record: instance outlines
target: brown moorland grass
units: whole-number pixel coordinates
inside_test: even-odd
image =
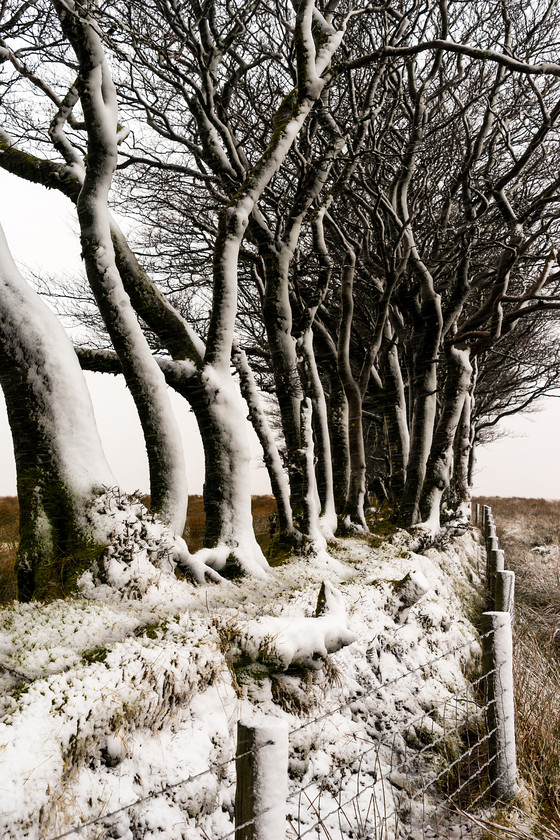
[[[14,570],[14,564],[19,534],[19,509],[17,497],[0,497],[0,603],[4,603],[14,599],[16,595],[16,584]]]
[[[537,813],[553,831],[560,831],[560,518],[560,502],[541,499],[487,497],[476,500],[480,503],[490,505],[496,522],[500,545],[505,551],[506,565],[516,573],[516,609],[514,627],[514,672],[516,699],[516,727],[519,770],[532,793]]]

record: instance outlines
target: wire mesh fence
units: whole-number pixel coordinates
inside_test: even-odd
[[[400,838],[466,837],[477,836],[474,824],[461,812],[478,809],[488,801],[488,770],[492,760],[488,745],[494,732],[487,726],[489,707],[499,701],[487,698],[488,678],[493,674],[487,673],[464,683],[459,692],[451,690],[419,714],[411,714],[403,707],[397,724],[386,730],[379,719],[366,721],[367,725],[341,732],[340,755],[335,750],[327,771],[322,774],[309,770],[301,780],[289,779],[284,824],[279,827],[287,838],[315,837],[326,840],[358,838],[389,840]],[[224,830],[212,833],[185,815],[185,836],[224,840],[271,836],[252,832],[259,819],[278,807],[279,791],[274,788],[269,799],[261,797],[251,818],[236,825],[232,806],[236,782],[236,766],[248,755],[257,756],[271,745],[266,741],[258,746],[171,785],[156,789],[135,801],[59,834],[53,840],[76,836],[101,839],[118,837],[123,813],[128,815],[127,825],[139,826],[144,822],[143,814],[151,802],[170,797],[176,800],[179,789],[221,780]],[[445,659],[459,667],[467,649],[476,656],[485,637],[474,638],[379,686],[374,690],[301,723],[290,732],[290,766],[293,762],[298,734],[310,727],[320,727],[328,718],[346,719],[363,725],[365,708],[376,702],[382,710],[387,696],[400,683],[401,693],[414,695],[418,672],[428,673],[434,665]],[[274,769],[276,773],[289,771],[286,767]],[[491,640],[493,630],[484,635]]]
[[[473,836],[473,823],[460,814],[463,809],[483,805],[488,790],[489,742],[492,733],[487,726],[486,675],[468,682],[459,693],[450,693],[419,715],[404,717],[400,725],[365,742],[352,760],[290,792],[288,799],[288,837],[347,838],[374,838],[378,840],[397,838]],[[444,655],[451,658],[459,652],[455,649]],[[400,682],[410,681],[410,674],[404,674]],[[386,685],[379,689],[380,696]]]

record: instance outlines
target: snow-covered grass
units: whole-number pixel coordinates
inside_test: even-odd
[[[51,602],[7,605],[0,615],[0,678],[4,689],[0,730],[0,835],[7,838],[49,838],[147,797],[143,803],[83,829],[82,837],[219,839],[232,829],[236,721],[258,710],[287,722],[290,729],[290,816],[294,821],[300,808],[302,829],[317,819],[317,808],[325,818],[325,831],[339,826],[337,796],[348,799],[348,825],[340,829],[344,838],[355,836],[358,815],[373,838],[373,823],[396,806],[403,788],[419,782],[390,771],[395,755],[423,748],[442,731],[440,712],[447,698],[465,689],[464,671],[474,667],[479,649],[469,615],[477,599],[476,539],[469,530],[442,552],[430,548],[421,556],[407,549],[407,536],[398,532],[392,542],[373,547],[371,539],[341,539],[329,548],[335,562],[303,557],[271,570],[266,578],[193,586],[161,568],[136,600],[123,598],[106,585],[89,585],[88,594]],[[357,778],[368,781],[363,796],[355,800]],[[442,768],[434,749],[430,768]]]

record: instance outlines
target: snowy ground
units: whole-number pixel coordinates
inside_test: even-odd
[[[257,709],[287,721],[290,731],[290,817],[302,833],[316,821],[319,811],[325,822],[325,836],[389,838],[394,828],[381,827],[383,813],[397,808],[400,794],[415,781],[399,772],[394,756],[410,751],[410,737],[402,738],[408,721],[415,720],[415,736],[421,741],[426,719],[433,739],[441,729],[437,710],[465,686],[464,670],[473,667],[480,650],[467,615],[476,599],[478,543],[469,531],[442,552],[431,549],[421,556],[408,549],[404,533],[378,548],[361,539],[339,540],[330,550],[331,558],[298,559],[272,571],[266,579],[193,586],[163,570],[139,600],[122,600],[107,587],[97,590],[98,599],[77,597],[65,601],[9,605],[0,616],[0,680],[3,690],[0,732],[0,837],[52,838],[98,818],[79,835],[86,838],[217,840],[232,831],[236,721]],[[321,616],[314,618],[321,582],[327,581]],[[392,752],[376,747],[384,733],[391,733]],[[341,800],[351,803],[342,823],[337,808]],[[356,798],[357,776],[365,783],[364,796]],[[143,798],[141,805],[107,816]]]

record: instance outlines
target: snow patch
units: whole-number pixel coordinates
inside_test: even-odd
[[[391,812],[404,789],[416,784],[416,776],[399,766],[404,755],[442,734],[445,705],[454,692],[465,692],[464,670],[481,652],[461,601],[469,579],[476,582],[477,542],[471,531],[453,540],[444,554],[433,548],[421,555],[411,552],[404,541],[375,548],[359,538],[342,539],[331,549],[342,574],[331,569],[318,606],[317,592],[326,572],[311,558],[298,558],[270,572],[265,580],[254,578],[195,588],[152,566],[163,580],[148,586],[140,599],[124,598],[109,584],[92,584],[95,600],[80,598],[46,604],[12,605],[1,611],[0,660],[24,671],[32,681],[7,690],[0,702],[0,789],[3,793],[0,834],[10,840],[48,838],[95,818],[101,821],[82,832],[87,840],[101,834],[146,840],[164,836],[170,840],[199,840],[200,836],[222,837],[233,830],[235,722],[258,711],[287,722],[291,730],[289,758],[290,817],[301,820],[302,831],[316,823],[316,812],[302,808],[296,791],[307,784],[309,800],[325,815],[325,828],[345,840],[358,833],[356,820]],[[230,661],[236,639],[218,630],[235,623],[255,651],[267,638],[277,657],[272,665],[238,683]],[[368,786],[340,823],[336,803],[355,798],[357,774]],[[110,818],[102,816],[146,797],[145,801]],[[280,666],[301,661],[307,670],[278,671]],[[454,700],[458,724],[467,712]],[[50,644],[55,659],[47,662]],[[405,581],[416,591],[408,594]]]

